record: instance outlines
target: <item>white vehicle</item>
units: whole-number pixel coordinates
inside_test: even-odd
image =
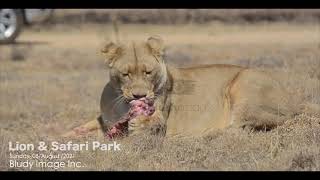
[[[23,27],[23,26],[32,24],[42,22],[49,19],[51,17],[53,10],[49,9],[0,9],[0,44],[8,43],[12,43],[17,38],[21,31]]]

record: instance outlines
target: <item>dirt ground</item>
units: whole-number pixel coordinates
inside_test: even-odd
[[[26,168],[8,168],[9,159],[8,142],[35,143],[39,141],[53,141],[66,142],[71,139],[61,139],[61,134],[98,116],[100,96],[104,86],[108,80],[108,72],[100,51],[104,43],[114,39],[113,27],[109,24],[92,24],[88,23],[77,26],[60,25],[47,27],[36,26],[25,30],[18,39],[16,44],[0,46],[0,144],[2,144],[0,152],[0,170],[30,170]],[[227,129],[202,138],[168,139],[152,136],[129,138],[117,141],[123,146],[120,152],[88,151],[75,152],[73,160],[80,161],[84,166],[80,168],[62,168],[57,170],[320,170],[320,118],[315,114],[303,113],[288,121],[284,125],[267,132],[251,132],[240,129]],[[222,23],[175,25],[164,25],[132,24],[120,25],[120,37],[121,41],[144,40],[151,35],[161,35],[167,46],[166,61],[173,66],[192,66],[198,64],[235,64],[248,67],[284,71],[295,75],[299,74],[299,78],[288,78],[287,88],[296,93],[296,98],[301,98],[306,102],[320,105],[320,24],[311,23],[302,25],[295,23],[289,23],[263,23],[236,25]],[[82,142],[98,140],[102,142],[108,141],[100,137],[89,137],[71,140],[74,142]],[[52,168],[34,168],[31,170],[56,170]]]

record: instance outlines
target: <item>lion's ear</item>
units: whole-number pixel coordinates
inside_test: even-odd
[[[122,51],[122,50],[121,46],[116,44],[112,42],[111,42],[104,46],[104,47],[101,51],[105,58],[106,58],[105,62],[110,66],[108,67],[112,67],[116,59],[121,55]]]
[[[162,38],[158,36],[152,36],[150,37],[149,37],[147,41],[147,45],[151,51],[151,53],[158,56],[162,56],[163,54],[164,48],[164,44]]]

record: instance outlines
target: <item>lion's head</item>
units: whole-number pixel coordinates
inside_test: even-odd
[[[167,70],[163,58],[163,54],[164,48],[162,38],[155,36],[148,38],[148,40],[144,42],[133,42],[125,45],[121,44],[110,43],[105,46],[102,50],[102,52],[106,58],[106,62],[110,69],[110,83],[121,92],[123,96],[128,102],[135,99],[139,99],[145,97],[148,99],[154,100],[165,84],[167,79]]]

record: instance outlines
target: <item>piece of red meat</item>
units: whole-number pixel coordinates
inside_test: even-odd
[[[106,136],[110,139],[123,136],[127,134],[128,132],[128,122],[136,117],[140,115],[149,116],[151,116],[154,112],[155,111],[154,102],[148,99],[144,98],[141,98],[137,100],[132,100],[130,103],[130,108],[128,113],[126,113],[123,117],[122,116],[118,122],[114,125],[106,132]]]

